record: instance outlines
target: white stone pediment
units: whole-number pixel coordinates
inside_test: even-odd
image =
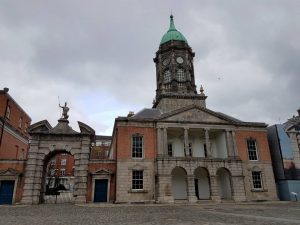
[[[47,132],[45,133],[49,132],[52,128],[52,127],[47,120],[43,120],[43,121],[38,122],[31,125],[28,129],[29,133],[34,133]]]
[[[177,110],[172,113],[172,112],[165,116],[160,119],[164,121],[188,122],[192,122],[219,123],[223,123],[227,124],[231,122],[233,122],[222,116],[217,113],[206,109],[202,109],[198,107],[192,107],[194,108],[190,108],[182,110]]]
[[[92,173],[94,175],[111,175],[113,172],[111,170],[107,169],[102,169],[98,170]]]

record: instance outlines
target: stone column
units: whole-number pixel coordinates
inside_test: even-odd
[[[213,201],[217,201],[217,202],[221,201],[219,193],[219,189],[217,179],[217,175],[211,175],[210,178],[210,184],[211,194],[211,198]]]
[[[90,142],[88,138],[83,138],[82,143],[82,147],[80,151],[78,153],[74,154],[75,164],[74,177],[75,175],[75,190],[74,188],[75,203],[86,203],[87,180],[88,176],[88,167],[90,148]]]
[[[165,126],[163,129],[163,151],[164,155],[168,155],[168,140],[167,129]]]
[[[232,131],[232,135],[233,147],[233,152],[235,157],[238,157],[238,151],[236,142],[236,138],[235,131]]]
[[[38,141],[36,140],[32,140],[30,144],[30,148],[28,154],[28,159],[26,165],[25,173],[24,184],[21,202],[23,204],[34,204],[33,197],[33,196],[35,193],[35,189],[34,187],[36,182],[35,179],[36,166],[37,162],[38,146]]]
[[[157,143],[158,155],[163,155],[164,151],[164,138],[162,128],[157,128]]]
[[[207,153],[207,157],[212,157],[211,146],[209,135],[209,129],[205,129],[205,140]]]
[[[244,177],[242,176],[233,176],[231,177],[232,183],[232,196],[233,200],[237,202],[246,201],[245,187],[243,186],[245,185],[244,181]]]
[[[188,132],[188,128],[184,128],[184,155],[186,156],[190,156],[189,153],[189,139]]]
[[[193,175],[187,175],[187,187],[188,201],[191,202],[197,202],[197,198],[195,192],[195,186],[194,182],[195,176]]]
[[[163,174],[159,174],[158,177],[158,186],[157,201],[160,203],[173,203],[174,201],[174,199],[172,195],[172,186],[171,175],[169,174],[170,175]]]
[[[234,156],[233,147],[232,138],[231,134],[229,130],[225,130],[226,134],[226,144],[228,157],[232,157]]]

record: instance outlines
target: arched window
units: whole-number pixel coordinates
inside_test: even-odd
[[[20,117],[18,127],[21,128],[22,128],[22,125],[23,119],[24,118]]]
[[[171,81],[171,74],[169,70],[166,70],[164,73],[164,83],[170,83]]]
[[[188,81],[191,81],[191,75],[189,71],[187,71],[187,75],[186,76]]]
[[[6,117],[8,120],[10,117],[11,111],[10,106],[7,106]]]
[[[176,73],[176,77],[178,82],[184,82],[185,81],[185,77],[184,70],[182,69],[178,69]]]

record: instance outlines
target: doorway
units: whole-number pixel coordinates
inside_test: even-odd
[[[12,204],[14,188],[14,184],[16,182],[12,180],[1,180],[0,183],[0,204]]]
[[[94,197],[94,202],[107,202],[108,197],[108,179],[98,179],[96,180],[95,180]]]

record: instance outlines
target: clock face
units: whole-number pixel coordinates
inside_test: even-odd
[[[177,57],[176,61],[178,62],[176,63],[182,64],[183,62],[183,58],[181,57]]]
[[[169,64],[170,60],[168,59],[164,59],[163,62],[164,67],[165,66]]]

